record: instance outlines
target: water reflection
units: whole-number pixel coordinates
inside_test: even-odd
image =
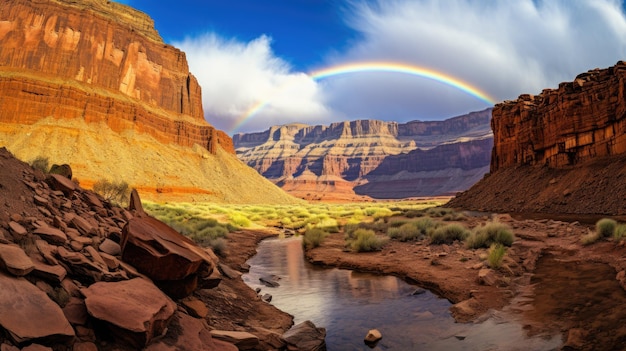
[[[415,296],[411,294],[416,288],[393,276],[383,276],[338,269],[330,269],[313,266],[304,260],[300,238],[265,240],[258,246],[258,254],[248,261],[251,271],[243,276],[244,281],[253,288],[261,288],[263,292],[273,294],[272,304],[294,316],[296,324],[309,319],[317,325],[327,328],[327,339],[328,350],[371,350],[362,341],[369,329],[375,328],[381,331],[383,338],[374,350],[527,350],[529,345],[535,350],[553,350],[561,341],[551,342],[552,347],[544,340],[527,340],[520,325],[492,320],[482,324],[456,324],[449,312],[450,303],[429,292]],[[260,276],[278,275],[280,286],[276,288],[266,287],[259,282]]]

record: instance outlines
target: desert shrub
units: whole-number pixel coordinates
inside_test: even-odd
[[[42,171],[44,173],[48,173],[49,169],[49,161],[48,157],[38,156],[29,163],[32,168]]]
[[[372,230],[360,228],[353,233],[353,237],[347,241],[347,244],[352,251],[359,252],[366,252],[377,251],[381,249],[387,242],[387,238],[383,238],[376,236],[375,232]]]
[[[426,214],[433,217],[443,217],[446,215],[454,213],[454,210],[448,208],[438,207],[431,207],[426,210]]]
[[[496,243],[492,243],[489,249],[487,260],[490,267],[494,269],[500,268],[502,264],[504,257],[506,253],[506,248],[502,244]]]
[[[106,200],[116,204],[121,205],[128,203],[131,191],[128,183],[124,181],[116,182],[102,179],[95,182],[93,186],[93,191],[99,194]]]
[[[326,219],[321,219],[314,227],[319,228],[331,233],[335,233],[339,232],[339,227],[338,223],[335,219],[331,218],[324,218]]]
[[[237,212],[236,212],[229,215],[229,221],[233,224],[240,227],[247,227],[251,226],[251,221],[244,214]]]
[[[388,222],[389,227],[400,227],[409,222],[406,220],[402,220],[394,219],[396,220],[392,220]]]
[[[305,249],[311,249],[320,246],[323,241],[329,234],[329,233],[322,229],[318,228],[310,228],[305,231],[302,241],[302,244]]]
[[[466,216],[463,213],[459,212],[454,212],[453,210],[453,212],[443,215],[442,220],[445,221],[462,221],[466,220]]]
[[[613,235],[616,240],[623,240],[626,235],[626,224],[618,224],[615,229]]]
[[[413,218],[420,217],[424,216],[424,212],[420,210],[409,210],[404,213],[404,215],[408,218]]]
[[[617,223],[614,219],[604,218],[599,220],[596,224],[596,231],[600,237],[609,237],[613,235],[616,227],[617,227]]]
[[[383,220],[385,219],[380,219],[374,222],[363,222],[359,224],[360,228],[362,228],[372,230],[375,232],[384,232],[388,229],[388,224]]]
[[[428,235],[429,231],[437,227],[437,223],[430,218],[428,217],[424,217],[412,222],[410,222],[418,228],[423,235]]]
[[[404,242],[406,241],[423,239],[424,235],[418,227],[413,223],[407,223],[399,227],[391,227],[387,229],[387,234],[390,238],[399,240]]]
[[[589,231],[589,233],[581,237],[581,244],[586,246],[594,243],[599,240],[601,236],[596,232]]]
[[[450,224],[433,230],[430,234],[432,244],[450,244],[457,240],[462,241],[466,239],[469,235],[469,231],[463,226],[458,224]]]
[[[227,245],[227,241],[223,238],[217,238],[215,239],[210,241],[209,245],[215,254],[219,255],[223,255],[225,250],[226,250]]]
[[[376,219],[383,219],[389,217],[393,215],[393,212],[387,208],[379,208],[381,209],[377,209],[372,215],[373,218]]]
[[[486,248],[490,247],[494,243],[498,243],[507,246],[511,246],[511,245],[515,239],[514,234],[508,226],[502,223],[496,222],[490,222],[482,226],[476,227],[467,238],[467,247],[474,249],[483,247]]]

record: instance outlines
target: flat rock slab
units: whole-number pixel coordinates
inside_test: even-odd
[[[230,343],[212,338],[210,333],[204,321],[189,316],[182,313],[178,313],[173,328],[180,330],[178,336],[173,340],[168,340],[168,337],[158,342],[153,343],[146,348],[145,351],[189,351],[193,350],[214,351],[239,351],[238,347]]]
[[[4,268],[7,272],[13,275],[18,276],[23,276],[28,274],[34,269],[34,265],[32,261],[25,253],[20,247],[14,245],[0,244],[0,267]]]
[[[49,179],[48,177],[48,182],[54,190],[62,191],[66,197],[71,197],[72,193],[76,190],[76,184],[69,179],[61,175],[57,174],[50,174]]]
[[[253,350],[258,346],[259,342],[259,338],[253,334],[247,332],[235,331],[211,330],[211,336],[216,339],[228,342],[237,346],[239,350]]]
[[[0,319],[0,326],[5,329],[13,340],[18,344],[32,340],[44,341],[51,343],[59,342],[63,343],[72,340],[75,335],[73,329],[65,317],[60,307],[49,298],[45,293],[25,279],[12,277],[0,273]]]
[[[52,244],[58,244],[63,245],[68,239],[66,234],[57,228],[47,226],[45,227],[41,227],[34,230],[33,233],[39,236],[44,240]]]
[[[67,272],[63,266],[59,265],[48,265],[33,259],[34,269],[31,273],[31,275],[35,276],[54,283],[60,284],[66,276]]]
[[[325,338],[326,334],[325,328],[318,328],[309,320],[306,321],[294,326],[289,330],[283,334],[282,338],[287,344],[289,350],[302,350],[319,351],[326,350]]]
[[[118,338],[137,348],[143,348],[155,337],[160,336],[166,331],[168,323],[176,309],[176,304],[153,284],[145,279],[136,278],[127,281],[113,282],[98,282],[80,291],[86,296],[85,302],[88,313],[95,318],[109,323],[111,332]]]
[[[121,251],[120,245],[117,243],[107,238],[99,245],[99,250],[110,255],[111,255],[115,256],[120,255]]]

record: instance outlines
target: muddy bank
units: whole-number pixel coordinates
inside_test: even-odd
[[[597,345],[616,345],[625,340],[621,329],[603,321],[608,313],[608,321],[623,317],[620,308],[608,301],[622,301],[626,296],[623,286],[626,264],[622,259],[626,253],[624,244],[609,239],[587,246],[580,245],[581,236],[588,233],[590,227],[576,222],[570,223],[551,220],[516,220],[507,215],[495,215],[498,219],[512,227],[517,239],[507,253],[502,268],[490,271],[482,259],[486,253],[485,249],[469,250],[460,244],[446,245],[428,245],[422,242],[404,243],[392,241],[380,252],[368,253],[345,252],[343,234],[333,234],[319,247],[306,252],[307,259],[315,264],[395,275],[435,292],[455,304],[451,309],[456,321],[463,322],[483,320],[490,310],[504,310],[512,318],[519,319],[530,335],[562,333],[566,345],[583,350],[597,349]],[[488,215],[461,222],[471,229],[488,220]],[[586,275],[572,269],[577,267],[586,267]],[[605,314],[598,312],[592,306],[609,309]],[[558,304],[554,304],[547,298],[558,296]],[[598,281],[585,279],[590,275]]]
[[[210,290],[202,290],[197,293],[198,297],[205,303],[211,312],[207,318],[207,322],[211,328],[222,330],[244,331],[252,333],[260,338],[259,350],[269,350],[276,349],[281,346],[280,336],[292,326],[293,322],[292,316],[261,300],[253,290],[243,282],[240,276],[231,279],[225,276],[218,287]],[[224,264],[239,272],[246,271],[245,262],[255,254],[257,244],[263,239],[275,236],[275,234],[259,231],[238,231],[228,235],[228,243],[226,252],[220,259],[220,263]]]

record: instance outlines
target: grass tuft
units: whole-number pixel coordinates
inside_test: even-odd
[[[508,226],[502,223],[496,222],[491,222],[475,228],[467,238],[466,242],[468,247],[473,249],[490,247],[492,244],[497,243],[507,246],[511,246],[516,237]]]
[[[387,243],[388,239],[386,238],[378,237],[373,230],[360,228],[354,231],[352,238],[347,240],[347,243],[351,250],[357,252],[368,252],[381,250],[383,246]]]
[[[503,260],[506,253],[506,249],[503,245],[498,243],[495,243],[490,246],[487,259],[488,263],[491,268],[496,269],[501,268]]]
[[[465,240],[470,234],[468,230],[463,226],[459,224],[450,224],[438,228],[434,230],[430,233],[431,240],[431,244],[452,244],[455,240],[461,241]]]
[[[617,222],[615,220],[607,218],[604,218],[599,220],[596,224],[596,231],[600,237],[609,237],[613,235],[615,230],[617,226]]]
[[[305,231],[302,241],[302,244],[305,249],[311,249],[320,246],[323,240],[330,234],[324,230],[320,228],[310,228]]]

